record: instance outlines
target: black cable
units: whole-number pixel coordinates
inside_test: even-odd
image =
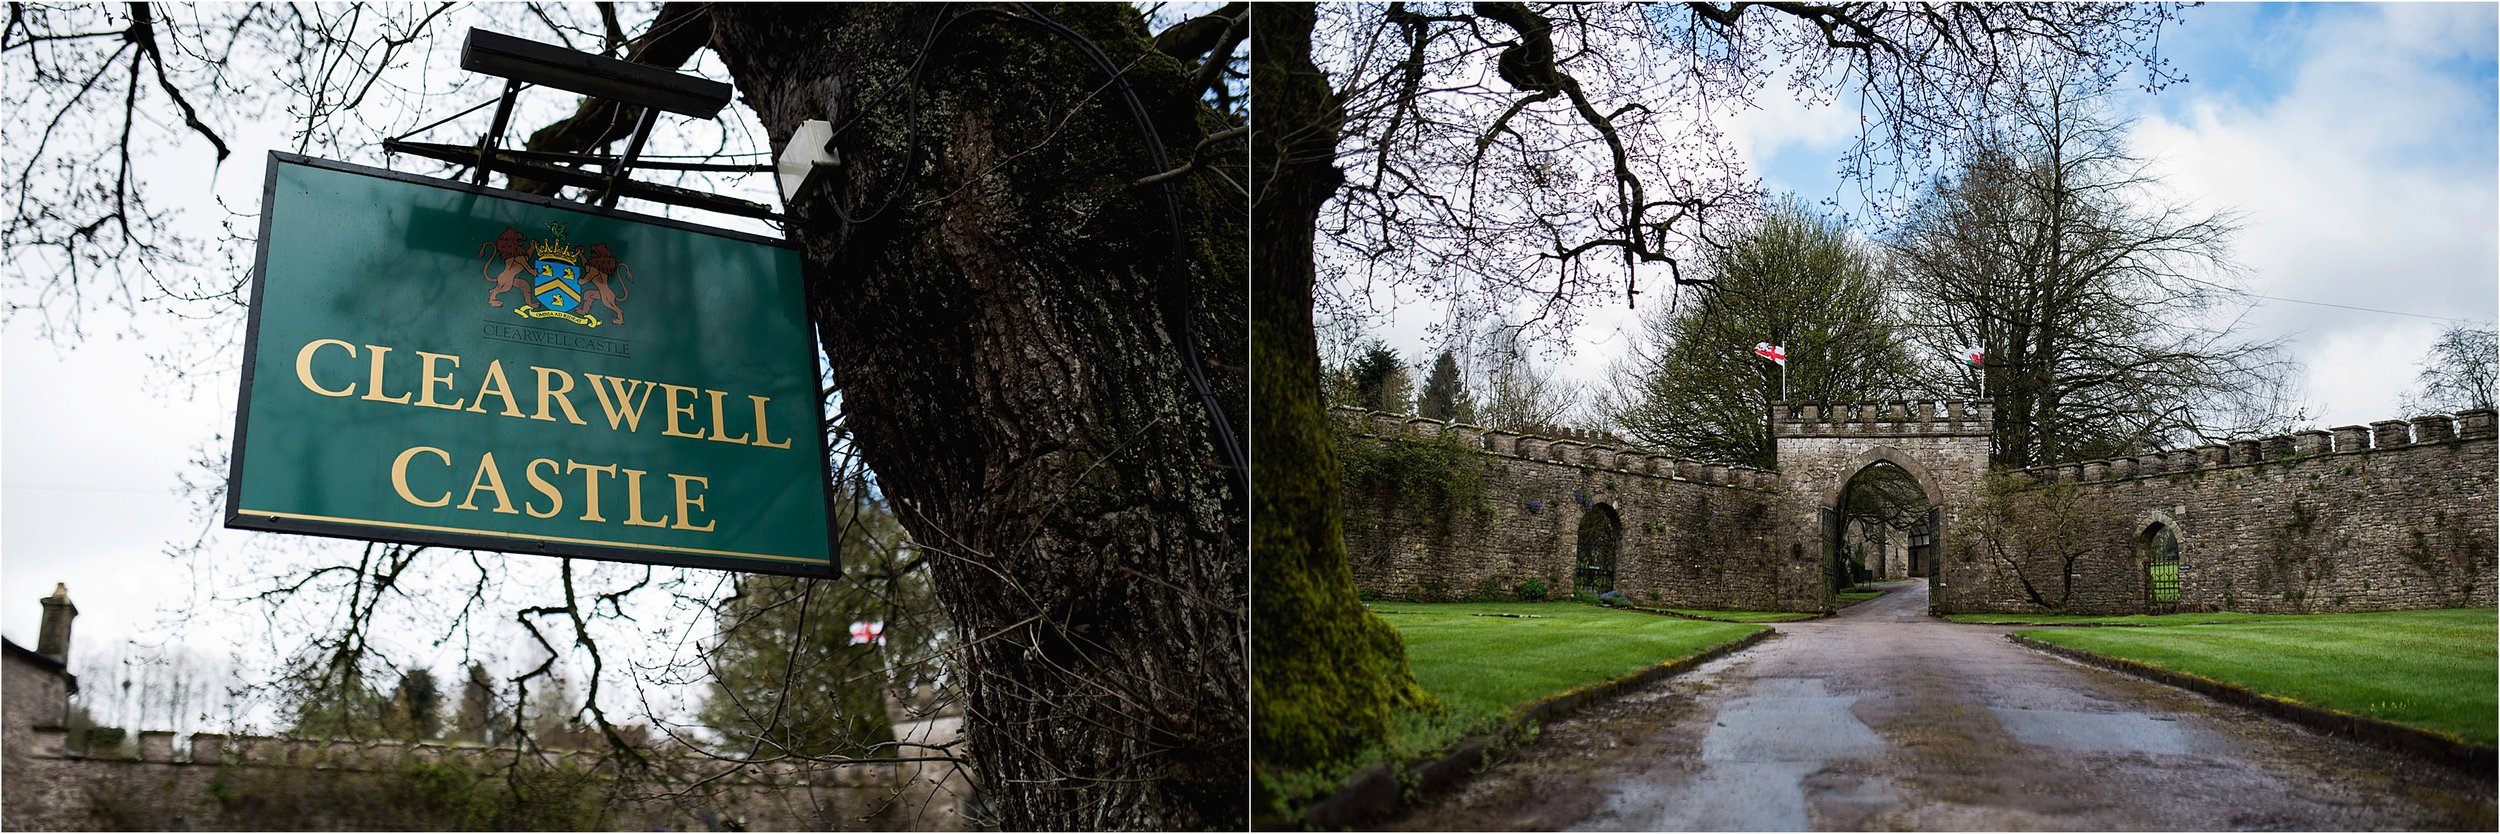
[[[902,80],[888,87],[876,101],[866,103],[838,125],[832,125],[827,141],[828,145],[840,137],[874,107],[882,104],[896,93],[908,89],[916,93],[907,100],[905,143],[901,161],[896,167],[907,174],[917,153],[918,129],[918,81],[939,36],[966,15],[947,15],[952,4],[942,4]],[[837,218],[846,225],[860,225],[875,219],[891,206],[900,193],[900,188],[889,190],[884,201],[871,211],[855,217],[836,199],[825,200],[833,209]]]

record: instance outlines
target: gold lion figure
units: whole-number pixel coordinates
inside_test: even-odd
[[[480,273],[493,285],[487,300],[490,307],[503,307],[498,296],[512,289],[524,289],[526,294],[527,279],[521,277],[530,270],[531,256],[527,239],[514,229],[507,227],[496,239],[482,244],[478,255],[487,258]],[[504,270],[500,276],[489,274],[498,258],[504,263]]]
[[[582,259],[587,285],[583,292],[584,304],[596,302],[610,310],[613,324],[623,324],[623,315],[618,305],[626,299],[627,294],[621,283],[611,284],[611,276],[631,280],[630,267],[617,259],[610,247],[602,243],[592,245],[583,251]]]

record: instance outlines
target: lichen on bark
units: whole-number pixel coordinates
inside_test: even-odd
[[[1189,89],[1183,63],[1154,51],[1142,22],[1129,6],[1072,4],[1005,9],[903,4],[715,5],[717,49],[778,148],[801,122],[839,110],[842,169],[827,188],[793,206],[790,235],[803,249],[816,323],[855,443],[931,568],[967,673],[967,751],[1003,828],[1029,830],[1238,828],[1244,823],[1247,728],[1245,502],[1181,361],[1180,340],[1194,337],[1217,399],[1236,416],[1246,406],[1243,216],[1206,175],[1181,179],[1183,239],[1175,253],[1160,193],[1131,183],[1155,172],[1128,110],[1084,54],[1030,19],[1043,15],[1084,35],[1121,67],[1168,149],[1194,148],[1219,120]]]

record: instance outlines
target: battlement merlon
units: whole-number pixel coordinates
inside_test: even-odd
[[[1374,437],[1444,438],[1501,457],[1746,489],[1770,490],[1777,481],[1778,473],[1753,467],[1683,459],[1635,447],[1616,445],[1585,431],[1561,431],[1558,435],[1526,434],[1461,423],[1340,406],[1331,409],[1332,418],[1345,428]]]
[[[1839,403],[1782,402],[1771,405],[1771,426],[1774,437],[1897,437],[1990,435],[1993,431],[1993,401],[1985,399],[1958,400],[1894,400]]]
[[[2090,483],[2287,461],[2329,455],[2351,455],[2494,438],[2500,414],[2491,409],[2467,409],[2452,415],[2421,415],[2408,420],[2390,419],[2367,424],[2304,430],[2287,435],[2235,439],[2219,444],[2148,452],[2134,457],[2047,465],[2020,470],[2037,482]]]

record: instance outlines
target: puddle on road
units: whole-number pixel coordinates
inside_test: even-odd
[[[1820,762],[1841,758],[1884,755],[1889,745],[1850,710],[1858,696],[1832,696],[1821,678],[1768,678],[1760,680],[1748,696],[1729,701],[1720,711],[1704,739],[1702,760],[1713,762]]]
[[[1641,782],[1624,782],[1611,786],[1606,811],[1590,823],[1592,830],[1639,831],[1804,831],[1810,827],[1802,781],[1824,767],[1819,761],[1775,762],[1744,762],[1716,761],[1686,782],[1669,785]]]
[[[2196,752],[2201,745],[2195,744],[2176,720],[2160,720],[2144,713],[2128,712],[2091,713],[2053,710],[1989,708],[2000,725],[2023,745],[2071,751],[2182,755]]]
[[[1851,712],[1858,696],[1834,696],[1822,678],[1761,678],[1746,689],[1747,695],[1724,703],[1705,732],[1700,759],[1705,765],[1688,779],[1664,783],[1632,781],[1609,784],[1607,806],[1596,825],[1621,830],[1727,830],[1794,831],[1810,827],[1808,781],[1821,777],[1834,759],[1884,756],[1890,746]],[[1869,817],[1898,800],[1888,785],[1851,783],[1818,785],[1817,795],[1836,789]]]

